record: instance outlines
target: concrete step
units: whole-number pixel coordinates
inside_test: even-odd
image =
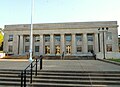
[[[38,76],[33,79],[33,82],[32,87],[40,87],[38,86],[43,87],[106,87],[106,85],[120,85],[120,74],[119,72],[107,71],[102,72],[94,71],[84,71],[86,72],[80,71],[48,71],[50,70],[46,71],[42,70],[43,71],[38,71]],[[92,85],[94,86],[91,86]]]
[[[113,77],[118,77],[119,76],[120,78],[120,72],[119,74],[117,73],[67,73],[69,72],[66,73],[62,72],[64,73],[60,72],[61,73],[57,72],[38,72],[38,75],[52,75],[56,76],[54,75],[60,76],[58,75],[63,76],[102,76],[111,77],[115,76]]]
[[[114,77],[110,77],[98,76],[61,76],[47,75],[39,75],[35,78],[42,79],[47,79],[45,78],[50,79],[70,79],[79,80],[77,79],[82,80],[90,80],[88,79],[95,80],[120,80],[120,77],[116,77],[112,76]]]
[[[110,81],[104,80],[89,80],[91,79],[85,80],[73,80],[75,79],[71,80],[66,79],[68,80],[63,79],[65,80],[61,79],[34,79],[33,82],[35,82],[42,83],[40,82],[49,83],[55,83],[68,84],[92,84],[90,83],[98,85],[96,84],[114,84],[118,85],[119,84],[120,86],[120,81],[114,81],[108,80]]]
[[[34,83],[28,86],[33,87],[106,87],[106,85],[99,85],[85,84],[66,84],[62,83],[64,84],[54,83]]]

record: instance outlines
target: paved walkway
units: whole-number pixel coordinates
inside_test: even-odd
[[[46,70],[59,70],[74,71],[120,71],[120,66],[109,63],[104,62],[96,60],[43,60],[43,69]],[[25,67],[26,67],[31,63],[27,60],[8,60],[0,59],[0,69],[19,69],[17,70],[21,69],[19,70],[25,69]]]
[[[44,60],[43,63],[43,69],[46,70],[59,70],[74,71],[120,71],[120,66],[109,63],[104,62],[97,60]]]

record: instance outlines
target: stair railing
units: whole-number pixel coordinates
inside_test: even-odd
[[[41,58],[37,58],[32,61],[25,69],[21,71],[21,76],[20,74],[21,78],[21,87],[24,87],[22,86],[26,87],[26,81],[27,75],[30,75],[30,85],[32,83],[32,79],[33,69],[35,66],[35,76],[37,76],[37,69],[38,65],[37,67],[39,61],[40,63],[39,62],[40,66],[40,71],[42,68],[42,56],[39,57]]]

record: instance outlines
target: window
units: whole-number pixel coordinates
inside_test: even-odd
[[[50,42],[50,35],[45,35],[45,42]]]
[[[82,47],[81,46],[77,46],[77,52],[82,52]]]
[[[58,54],[60,54],[60,46],[55,46],[55,52],[56,56]]]
[[[88,41],[93,41],[93,34],[88,34],[87,37]]]
[[[13,46],[10,45],[8,49],[9,52],[13,52]]]
[[[71,42],[71,35],[67,35],[65,36],[66,38],[66,42]]]
[[[29,42],[30,41],[30,37],[29,36],[25,36],[25,42]]]
[[[40,40],[40,36],[39,35],[34,37],[35,38],[35,42],[39,42]]]
[[[76,39],[77,43],[78,41],[82,41],[82,35],[76,35]]]
[[[120,46],[119,48],[119,53],[120,51]]]
[[[55,35],[55,42],[60,42],[60,35]]]
[[[67,45],[66,48],[66,54],[71,54],[71,46]]]
[[[93,45],[88,45],[88,52],[94,51],[93,50]]]
[[[25,46],[25,52],[29,52],[29,46]]]
[[[39,46],[35,46],[35,52],[39,52]]]
[[[107,52],[112,52],[112,44],[107,44],[106,48],[107,46]]]
[[[45,46],[45,54],[50,54],[50,46]]]
[[[9,40],[7,41],[13,41],[13,35],[9,35]]]
[[[106,32],[106,40],[112,40],[112,32]]]
[[[118,38],[118,43],[120,46],[120,38]]]

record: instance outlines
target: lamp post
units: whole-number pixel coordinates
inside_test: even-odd
[[[103,59],[106,59],[106,55],[104,54],[106,54],[105,49],[105,32],[109,31],[108,30],[108,27],[104,28],[104,27],[100,28],[97,30],[102,33],[103,37],[103,44],[102,42],[103,48]]]
[[[33,55],[32,51],[33,39],[33,24],[32,19],[33,21],[33,16],[34,4],[34,0],[31,0],[31,19],[30,32],[30,47],[29,51],[30,55],[29,61],[32,62],[32,55]]]

